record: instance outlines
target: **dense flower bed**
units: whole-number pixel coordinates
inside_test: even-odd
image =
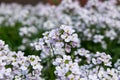
[[[28,5],[24,6],[17,4],[1,4],[0,7],[0,65],[0,80],[119,80],[120,78],[120,39],[119,35],[120,33],[120,7],[117,3],[117,0],[100,1],[98,0],[88,0],[88,3],[82,8],[77,1],[67,0],[63,0],[59,5],[55,6],[47,4],[39,4],[35,6]]]

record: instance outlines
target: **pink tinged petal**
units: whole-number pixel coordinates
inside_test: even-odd
[[[72,42],[71,44],[74,49],[77,45],[77,43],[76,42]]]
[[[65,47],[65,51],[68,53],[72,52],[71,51],[71,46],[70,45],[66,45]]]

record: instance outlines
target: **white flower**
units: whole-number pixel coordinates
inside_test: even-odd
[[[24,71],[25,70],[27,70],[27,67],[23,65],[19,68]]]
[[[99,35],[95,35],[94,37],[94,41],[95,43],[102,42],[102,41],[104,37],[105,36]]]
[[[5,42],[1,40],[0,41],[0,51],[3,47],[4,49],[4,46]]]
[[[109,30],[111,31],[106,31],[105,36],[109,38],[111,39],[109,40],[114,40],[117,36],[116,32],[113,30]]]
[[[60,29],[63,29],[65,33],[69,34],[73,34],[75,32],[74,28],[73,30],[71,26],[69,26],[61,25]]]

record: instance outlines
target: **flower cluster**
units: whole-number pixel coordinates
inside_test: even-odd
[[[110,55],[108,55],[103,52],[104,53],[97,52],[96,53],[92,59],[92,62],[94,65],[104,63],[104,65],[109,66],[111,66],[111,61],[110,60],[112,59]]]
[[[42,67],[40,63],[40,61],[41,61],[39,57],[34,55],[24,56],[24,53],[20,51],[16,53],[17,52],[10,51],[7,45],[5,45],[4,41],[0,40],[0,73],[1,71],[0,75],[0,79],[5,80],[14,80],[12,79],[17,80],[24,80],[22,79],[29,80],[41,80],[42,78],[40,77],[41,73]]]
[[[56,68],[55,73],[58,78],[58,80],[80,80],[80,74],[82,74],[80,71],[78,63],[72,61],[71,57],[69,56],[63,55],[63,58],[56,58],[56,59],[53,63],[56,67],[55,66],[55,70]]]
[[[83,48],[82,48],[80,49],[79,49],[73,53],[78,57],[78,56],[82,57],[85,57],[84,61],[87,60],[85,61],[89,64],[93,64],[95,67],[95,65],[99,65],[103,63],[105,66],[111,66],[111,59],[112,59],[110,55],[109,54],[107,55],[106,53],[102,52],[103,53],[98,52],[94,53],[96,54],[90,53],[91,52]],[[79,61],[82,62],[82,60]],[[77,57],[77,59],[78,59],[78,58]]]
[[[20,34],[19,32],[20,36],[24,36],[31,37],[33,33],[34,34],[38,32],[37,31],[36,27],[32,26],[30,27],[26,28],[28,27],[21,27],[20,30]]]
[[[40,38],[39,41],[30,44],[37,50],[41,50],[42,52],[40,53],[42,58],[50,58],[44,54],[46,54],[50,56],[54,56],[51,61],[55,67],[54,75],[55,74],[57,78],[57,80],[107,80],[118,80],[120,77],[119,78],[120,71],[118,69],[119,63],[119,59],[117,63],[116,61],[115,67],[112,67],[112,61],[111,63],[112,57],[110,55],[105,53],[106,52],[101,52],[91,53],[90,51],[83,48],[79,48],[76,44],[77,50],[73,50],[69,52],[68,53],[69,49],[73,48],[75,47],[69,44],[71,43],[69,42],[77,42],[78,45],[79,42],[77,37],[73,38],[70,37],[75,34],[74,28],[73,30],[70,26],[68,26],[62,25],[60,28],[54,29],[48,32],[46,32],[43,34],[43,38]],[[72,47],[65,49],[67,48],[63,45],[67,45],[65,44],[69,45]],[[63,50],[60,49],[62,48]],[[58,54],[60,55],[55,55]],[[62,43],[64,44],[61,44]]]
[[[115,68],[117,68],[120,72],[120,60],[119,58],[115,64],[114,63]]]
[[[81,59],[79,62],[77,58],[77,62],[75,57],[75,59],[72,59],[71,56],[63,55],[62,54],[62,58],[60,57],[56,58],[54,62],[53,61],[53,65],[55,65],[55,72],[54,72],[56,75],[58,79],[59,80],[119,80],[120,78],[120,72],[119,70],[115,68],[110,68],[111,64],[111,61],[108,60],[111,59],[110,55],[106,55],[105,53],[101,53],[97,52],[97,54],[96,54],[89,59],[89,62],[82,64],[81,65],[82,61],[86,61],[81,58],[85,56],[87,57],[89,53],[91,55],[94,53],[91,53],[87,50],[83,49],[79,49],[79,50],[75,52],[77,53],[79,51],[79,55],[81,56],[83,56],[78,58]],[[102,61],[106,67],[106,70],[102,65],[98,65],[101,64]],[[117,65],[119,65],[119,61],[114,65],[118,68]],[[95,57],[98,59],[93,58]],[[76,57],[78,57],[77,55]]]
[[[57,54],[62,55],[64,54],[64,52],[70,53],[73,48],[77,48],[80,47],[80,42],[77,34],[76,34],[74,29],[70,26],[67,26],[63,25],[61,26],[59,27],[61,28],[54,29],[48,32],[43,33],[43,38],[40,38],[39,41],[32,43],[31,42],[31,46],[35,47],[36,50],[40,50],[42,51],[41,55],[42,53],[42,57],[43,55],[44,57],[48,55],[53,55]]]

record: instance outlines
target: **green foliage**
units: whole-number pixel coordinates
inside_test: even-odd
[[[19,27],[22,25],[20,23],[16,23],[16,26],[0,26],[0,39],[4,40],[6,43],[7,44],[9,45],[11,49],[16,51],[18,46],[22,44],[21,43],[22,38],[20,37],[18,31],[19,33],[18,29],[19,31]]]

